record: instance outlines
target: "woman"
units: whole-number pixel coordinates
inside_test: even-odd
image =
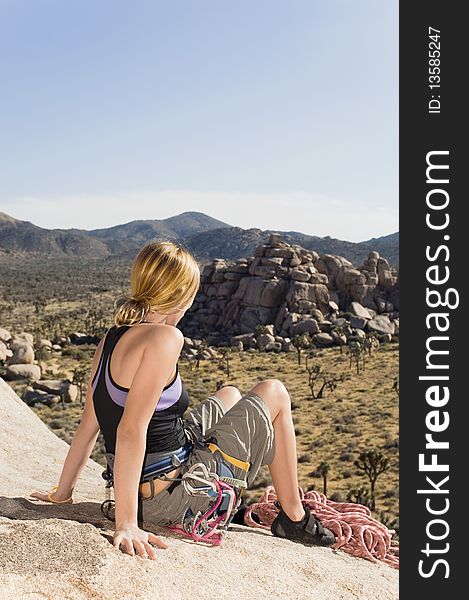
[[[187,412],[189,399],[179,373],[178,360],[184,344],[183,334],[176,326],[193,302],[200,283],[200,273],[196,261],[186,249],[172,242],[148,242],[135,257],[131,272],[131,296],[117,307],[114,326],[110,328],[95,351],[82,419],[67,455],[58,485],[48,493],[34,492],[32,497],[55,503],[71,503],[73,491],[101,430],[105,442],[107,462],[113,473],[115,501],[115,523],[114,546],[129,554],[156,559],[155,546],[166,548],[166,543],[155,535],[140,528],[138,522],[138,502],[140,498],[144,522],[165,525],[175,524],[188,514],[196,515],[207,509],[212,499],[206,495],[189,495],[180,478],[199,462],[218,474],[229,474],[247,488],[251,485],[261,465],[268,464],[278,500],[279,513],[272,525],[272,534],[304,543],[328,546],[335,542],[333,534],[321,526],[300,499],[298,489],[296,444],[291,412],[291,400],[285,387],[278,379],[268,379],[258,383],[243,396],[235,386],[224,386]],[[190,447],[190,455],[165,474],[167,478],[141,483],[143,470],[163,454]]]

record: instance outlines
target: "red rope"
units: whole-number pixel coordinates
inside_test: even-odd
[[[321,523],[325,527],[331,530],[336,537],[336,543],[330,548],[339,549],[353,556],[364,558],[376,563],[381,562],[399,570],[399,544],[391,539],[394,532],[372,517],[370,509],[360,504],[352,503],[341,503],[328,500],[324,494],[314,491],[304,492],[299,486],[300,499],[310,507],[312,513]],[[277,498],[274,486],[270,485],[266,487],[259,501],[250,505],[246,510],[244,516],[244,521],[246,525],[270,531],[270,526],[280,510],[273,504]],[[251,517],[252,513],[256,515],[260,524]]]

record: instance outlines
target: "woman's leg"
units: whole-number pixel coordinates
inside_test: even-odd
[[[232,407],[240,400],[242,396],[239,390],[233,386],[226,386],[221,388],[211,395],[188,410],[184,417],[186,428],[193,430],[198,438],[200,433],[203,437],[206,434],[207,430],[215,426]]]
[[[299,521],[304,517],[305,512],[299,496],[297,472],[297,454],[295,433],[291,411],[291,401],[288,391],[282,382],[277,379],[267,379],[255,385],[251,390],[260,396],[269,408],[274,431],[276,450],[274,458],[269,467],[270,472],[277,497],[285,513],[294,521]]]
[[[218,390],[213,394],[220,399],[223,403],[225,407],[226,411],[233,407],[236,403],[242,396],[242,395],[237,387],[228,385],[223,387]]]

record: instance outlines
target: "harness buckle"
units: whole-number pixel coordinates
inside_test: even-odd
[[[173,465],[173,466],[178,467],[182,465],[183,463],[179,457],[175,454],[174,453],[171,460]]]

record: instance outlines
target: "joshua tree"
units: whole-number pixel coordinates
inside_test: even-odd
[[[47,302],[45,298],[41,296],[39,296],[33,300],[33,304],[35,309],[36,314],[42,314],[44,310],[47,305]]]
[[[88,367],[79,366],[74,369],[72,373],[73,377],[71,383],[77,385],[79,390],[79,399],[82,406],[84,405],[83,398],[83,387],[89,376],[89,371]]]
[[[42,318],[44,325],[44,330],[48,332],[53,332],[55,327],[57,326],[56,317],[56,316],[51,314],[47,314],[42,317]]]
[[[333,392],[339,383],[345,380],[347,376],[343,374],[339,376],[333,376],[325,372],[322,366],[318,365],[314,365],[313,367],[306,367],[309,375],[309,379],[308,383],[310,388],[313,399],[322,399],[326,390]],[[322,385],[316,395],[315,393],[315,385]],[[322,384],[317,382],[322,379]]]
[[[10,320],[13,314],[14,306],[13,302],[6,300],[11,297],[13,292],[9,290],[8,286],[5,284],[4,290],[0,304],[0,320],[6,325],[5,321],[7,316]]]
[[[199,372],[200,362],[204,357],[206,351],[208,347],[206,340],[202,337],[200,345],[197,346],[197,353],[195,356],[196,363],[195,364],[195,370]]]
[[[378,349],[380,345],[377,332],[371,331],[373,332],[368,332],[365,339],[364,340],[364,346],[367,351],[368,349],[368,353],[370,357],[374,351]]]
[[[323,367],[320,365],[315,365],[311,367],[307,367],[308,375],[309,375],[308,384],[310,388],[313,399],[316,399],[317,397],[314,390],[316,384],[323,371]]]
[[[308,349],[311,345],[311,339],[308,333],[303,333],[305,334],[293,336],[292,343],[295,348],[296,348],[297,352],[298,360],[298,365],[301,365],[301,355],[302,351]]]
[[[394,534],[395,540],[399,538],[399,517],[393,517],[386,512],[380,510],[379,515],[379,521],[390,530],[394,530]]]
[[[7,315],[8,309],[8,303],[1,300],[0,303],[0,322],[4,322],[5,318],[6,313]]]
[[[395,377],[393,381],[393,390],[396,392],[398,399],[400,394],[399,382],[399,375]]]
[[[340,336],[345,335],[345,333],[348,327],[348,323],[346,323],[342,325],[336,325],[333,327],[333,331],[334,331]],[[340,354],[343,354],[343,347],[346,343],[339,337],[338,340],[340,352]]]
[[[227,346],[223,346],[218,348],[221,354],[221,358],[219,363],[219,367],[224,369],[226,370],[226,374],[229,379],[230,375],[230,356],[232,351],[232,347]]]
[[[366,474],[370,482],[371,498],[371,504],[370,506],[371,510],[375,510],[375,492],[376,482],[379,475],[389,469],[389,459],[380,451],[376,449],[370,449],[361,452],[358,460],[354,460],[354,464],[358,470]]]
[[[45,363],[50,356],[50,354],[46,348],[45,346],[38,346],[35,350],[35,356],[36,360],[40,363]],[[42,370],[43,366],[44,365],[40,364]]]
[[[317,351],[316,347],[312,346],[309,350],[305,357],[305,367],[307,371],[309,367],[309,361],[317,357]]]
[[[324,381],[323,385],[320,390],[317,397],[322,398],[325,390],[332,392],[336,389],[338,383],[343,382],[347,377],[346,373],[339,376],[333,376],[327,375],[324,377]]]
[[[370,496],[369,489],[364,486],[360,486],[359,488],[355,488],[350,490],[347,495],[347,501],[352,502],[366,506],[371,509],[370,504]]]
[[[350,368],[352,368],[353,361],[355,362],[357,374],[360,374],[360,361],[362,361],[363,371],[365,368],[365,349],[363,344],[358,340],[351,340],[347,348],[350,358]]]
[[[268,334],[269,332],[267,325],[257,324],[255,328],[256,343],[257,341],[257,336],[263,335],[264,334]],[[259,354],[261,351],[261,349],[258,344],[258,350]]]
[[[97,322],[99,318],[99,310],[95,307],[90,307],[87,311],[85,317],[85,331],[87,335],[92,335],[96,332]]]
[[[191,354],[187,354],[185,358],[188,364],[190,372],[191,370],[193,372],[196,361],[195,357]]]
[[[327,479],[330,467],[328,463],[326,462],[321,462],[317,470],[319,474],[323,479],[323,491],[324,495],[327,495]]]

